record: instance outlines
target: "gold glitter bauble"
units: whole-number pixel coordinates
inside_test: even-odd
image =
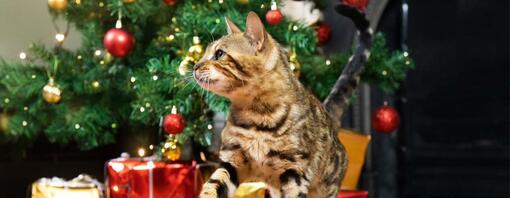
[[[182,150],[180,145],[178,143],[174,143],[176,144],[173,144],[167,148],[164,149],[163,155],[166,160],[175,161],[179,159],[180,159],[181,154]]]
[[[62,11],[67,7],[68,1],[69,0],[48,0],[48,6],[52,9],[56,11]]]
[[[52,78],[50,78],[49,82],[43,88],[43,93],[42,91],[43,98],[46,102],[50,104],[54,104],[60,102],[62,90],[58,87],[58,85],[54,83],[54,79]]]
[[[188,51],[188,55],[193,61],[197,61],[203,56],[204,52],[204,47],[200,44],[195,44],[191,46]]]

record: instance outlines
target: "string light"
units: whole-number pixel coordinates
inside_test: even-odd
[[[59,42],[63,42],[65,39],[65,35],[61,33],[57,33],[55,36],[55,39]]]
[[[298,26],[294,25],[293,28],[294,31],[297,31],[298,30]]]
[[[112,130],[113,129],[117,128],[117,124],[116,123],[112,123],[111,126]]]
[[[99,4],[99,7],[104,7],[104,2],[99,2],[98,6]]]
[[[22,122],[22,126],[25,127],[28,125],[28,122],[24,120]]]
[[[94,88],[98,88],[100,85],[99,81],[95,80],[97,81],[93,81],[92,84],[92,85]]]
[[[21,52],[19,55],[19,57],[21,60],[25,60],[27,58],[27,54],[25,52]]]
[[[331,62],[328,58],[325,63],[325,64],[329,66],[331,63]]]
[[[150,144],[152,145],[149,145],[149,149],[152,150],[154,149],[154,145]]]
[[[158,79],[158,76],[156,75],[155,75],[151,78],[155,81],[159,80]]]
[[[131,83],[133,83],[137,80],[136,79],[135,77],[131,77],[130,80]]]
[[[145,105],[145,107],[149,108],[151,105],[151,104],[147,102]]]
[[[26,111],[28,111],[28,107],[26,106],[24,106],[23,110]]]
[[[138,149],[138,154],[140,157],[144,157],[145,155],[145,149],[141,148]]]
[[[96,56],[100,56],[102,54],[101,50],[95,50],[94,55]]]
[[[387,71],[385,70],[383,70],[382,73],[382,75],[386,76],[387,75]]]
[[[79,54],[77,57],[78,60],[81,60],[82,58],[81,54],[80,56]]]
[[[10,102],[10,99],[9,98],[5,98],[4,100],[4,104],[5,102],[6,104]]]
[[[207,127],[210,131],[213,127],[211,124],[208,124]]]
[[[144,107],[140,107],[139,111],[142,112],[146,111],[145,110],[145,108]]]
[[[75,124],[75,129],[80,129],[81,128],[80,124],[76,123],[78,124]]]
[[[404,57],[408,57],[409,55],[407,51],[404,51],[403,54]]]
[[[36,75],[34,74],[30,77],[33,79],[37,78],[36,77]]]

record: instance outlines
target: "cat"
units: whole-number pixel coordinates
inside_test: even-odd
[[[341,112],[341,106],[346,97],[342,96],[352,92],[360,79],[356,76],[347,78],[344,74],[338,80],[346,81],[336,85],[331,94],[337,95],[326,100],[325,106],[330,106],[332,111],[328,112],[317,98],[307,91],[291,71],[286,51],[267,33],[261,20],[254,12],[249,12],[246,21],[246,31],[242,32],[233,22],[225,18],[229,34],[209,44],[203,56],[193,68],[193,77],[202,88],[229,99],[231,103],[229,115],[221,136],[222,144],[220,151],[220,166],[204,185],[200,194],[200,198],[217,197],[232,197],[237,186],[243,182],[266,182],[271,197],[317,197],[338,197],[339,187],[347,165],[347,158],[344,148],[336,136],[340,126],[336,120]],[[356,65],[357,69],[353,70],[357,75],[360,66]],[[327,100],[340,100],[333,103]],[[351,61],[360,59],[355,57]]]

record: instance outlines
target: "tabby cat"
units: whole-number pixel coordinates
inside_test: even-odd
[[[193,68],[193,76],[200,86],[218,95],[228,98],[231,102],[230,111],[226,125],[222,133],[222,144],[220,152],[221,167],[215,171],[203,187],[200,197],[231,197],[239,183],[260,181],[267,183],[271,197],[312,197],[321,198],[338,196],[339,186],[344,174],[347,163],[345,150],[337,138],[339,124],[331,119],[341,115],[341,105],[347,96],[358,83],[359,65],[353,74],[345,74],[338,80],[347,81],[335,86],[336,96],[327,99],[337,101],[324,104],[332,109],[329,114],[319,100],[307,91],[290,70],[287,53],[266,31],[259,17],[251,11],[246,18],[246,31],[242,32],[233,22],[226,18],[228,34],[208,46],[203,57]],[[369,56],[362,53],[358,56]],[[360,57],[354,57],[357,61]]]

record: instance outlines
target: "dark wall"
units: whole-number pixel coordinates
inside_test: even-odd
[[[410,72],[401,92],[400,108],[403,118],[399,138],[401,151],[399,169],[400,183],[400,197],[509,197],[509,92],[509,0],[434,0],[430,1],[409,1],[409,36],[408,43],[417,68]]]

